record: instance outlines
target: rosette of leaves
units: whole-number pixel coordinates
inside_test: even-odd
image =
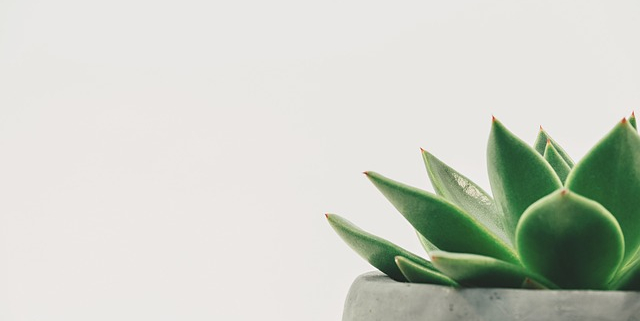
[[[384,239],[364,231],[336,214],[326,214],[329,223],[349,246],[375,267],[396,281],[454,286],[559,289],[640,290],[640,138],[636,129],[636,120],[634,114],[628,119],[623,119],[577,163],[541,128],[534,146],[530,146],[512,133],[494,117],[487,149],[487,164],[492,195],[427,151],[421,151],[435,194],[393,180],[374,172],[365,172],[366,176],[414,228],[430,260],[410,252]]]

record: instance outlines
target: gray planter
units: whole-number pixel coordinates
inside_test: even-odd
[[[545,321],[584,320],[609,320],[613,321],[640,320],[640,292],[602,291],[562,291],[479,288],[457,289],[436,285],[403,283],[397,282],[378,272],[371,272],[359,276],[351,287],[344,308],[343,321],[436,321],[463,320],[467,321],[484,320],[488,321],[509,320]]]

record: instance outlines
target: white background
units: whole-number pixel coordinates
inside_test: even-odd
[[[342,243],[324,220],[324,212],[339,213],[364,228],[422,254],[411,228],[362,175],[362,170],[373,170],[398,180],[431,190],[419,152],[421,146],[488,189],[485,154],[492,113],[521,138],[532,143],[540,124],[577,160],[621,118],[640,106],[640,3],[634,1],[254,1],[52,1],[0,0],[0,320],[339,320],[349,284],[360,273],[373,269]]]

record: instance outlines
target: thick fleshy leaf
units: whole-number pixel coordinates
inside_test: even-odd
[[[395,257],[400,256],[408,258],[414,263],[419,264],[428,269],[434,269],[433,265],[428,261],[421,257],[401,248],[398,246],[386,240],[362,230],[347,220],[335,214],[326,214],[329,223],[337,233],[351,248],[372,265],[396,281],[406,282],[407,280],[395,263]]]
[[[374,172],[366,172],[367,176],[372,182],[417,231],[424,236],[433,244],[440,249],[453,252],[462,252],[480,254],[494,257],[515,263],[519,262],[515,251],[471,216],[458,207],[450,203],[441,197],[419,189],[394,181]]]
[[[600,204],[570,191],[563,189],[543,198],[529,207],[523,215],[516,231],[516,245],[522,262],[529,270],[544,276],[562,288],[571,289],[604,289],[619,267],[624,253],[624,243],[622,231],[612,214]]]
[[[565,182],[566,178],[571,170],[571,169],[558,152],[553,145],[549,142],[544,152],[544,157],[547,161],[552,167],[562,182]]]
[[[627,270],[631,265],[636,264],[636,262],[640,261],[640,248],[637,252],[628,258],[621,266],[618,270],[618,275],[620,275],[620,272],[624,270]]]
[[[480,187],[469,179],[444,163],[434,156],[422,149],[423,158],[430,179],[436,193],[462,209],[474,218],[510,246],[511,242],[504,229],[504,217],[501,212],[496,206],[491,196]]]
[[[640,137],[624,118],[620,123],[596,145],[572,170],[567,179],[566,185],[569,189],[602,205],[615,217],[621,228],[625,238],[625,263],[635,253],[640,243]]]
[[[610,289],[615,290],[631,290],[636,291],[640,290],[640,248],[636,253],[629,258],[625,263],[625,265],[620,267],[615,277],[610,283]]]
[[[417,231],[416,232],[416,233],[423,248],[427,253],[428,256],[431,252],[439,250],[438,248],[425,237]]]
[[[610,284],[609,288],[613,290],[634,291],[640,291],[640,260],[635,260],[625,267],[620,269],[618,274]]]
[[[632,113],[628,120],[629,120],[630,125],[635,129],[637,130],[637,123],[635,115],[635,112],[632,112]]]
[[[509,237],[513,239],[516,226],[520,217],[527,207],[539,199],[560,188],[562,183],[546,160],[532,148],[505,128],[500,122],[494,119],[487,149],[487,163],[491,187],[495,201],[500,207],[505,216],[506,230],[510,233]]]
[[[534,144],[534,148],[540,155],[544,155],[544,150],[546,149],[547,141],[550,141],[551,143],[562,157],[570,168],[574,167],[574,162],[565,150],[552,138],[549,135],[541,126],[540,130]]]
[[[453,286],[458,286],[458,283],[442,273],[429,269],[406,258],[398,255],[395,259],[396,264],[406,279],[413,283],[423,283]]]
[[[441,251],[437,251],[432,253],[432,262],[441,272],[465,286],[482,287],[513,288],[517,288],[521,287],[528,282],[534,284],[540,284],[547,288],[557,288],[554,284],[550,282],[543,277],[528,271],[520,266],[489,257],[478,255],[462,253],[452,253]]]

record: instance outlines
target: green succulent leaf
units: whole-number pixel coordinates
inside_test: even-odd
[[[632,113],[628,120],[629,120],[630,125],[635,129],[637,130],[637,123],[636,119],[635,114],[633,111]]]
[[[437,247],[447,251],[473,253],[491,256],[511,262],[518,263],[519,261],[513,249],[471,216],[458,207],[450,203],[441,197],[413,187],[394,181],[374,172],[366,172],[368,178],[409,222],[415,229]]]
[[[462,209],[467,213],[473,217],[504,242],[510,245],[512,244],[504,229],[504,217],[501,212],[496,206],[492,198],[483,189],[466,177],[447,165],[431,154],[422,149],[422,154],[429,177],[436,193]]]
[[[610,289],[614,290],[631,291],[640,291],[640,260],[635,260],[620,270],[610,285]]]
[[[463,253],[452,253],[441,251],[437,251],[432,253],[432,262],[440,271],[453,279],[463,285],[477,287],[518,288],[527,283],[542,285],[547,288],[558,288],[554,284],[543,277],[530,272],[520,266],[493,258],[479,255]]]
[[[429,269],[406,258],[401,256],[396,256],[395,259],[396,264],[406,279],[413,283],[423,283],[452,286],[458,286],[458,283],[442,273]]]
[[[618,270],[618,275],[620,275],[620,272],[623,271],[627,270],[631,265],[636,264],[636,262],[640,261],[640,247],[637,252],[628,258],[624,263]]]
[[[495,200],[502,210],[505,216],[506,226],[510,238],[513,239],[518,221],[525,209],[534,202],[560,188],[562,183],[552,168],[545,159],[532,148],[509,131],[498,121],[494,118],[487,150],[487,160],[489,179]]]
[[[395,263],[395,257],[400,256],[408,258],[413,262],[421,265],[426,269],[436,270],[431,263],[423,258],[408,251],[386,240],[365,231],[359,228],[352,223],[336,214],[326,214],[329,223],[337,233],[351,248],[372,265],[396,281],[406,282],[407,280]]]
[[[554,170],[555,172],[563,183],[566,181],[566,178],[571,170],[571,169],[558,152],[556,148],[549,142],[544,152],[544,157]]]
[[[516,243],[519,255],[525,267],[534,272],[544,276],[562,288],[575,289],[604,289],[614,275],[622,260],[624,252],[624,239],[621,229],[612,214],[600,204],[577,194],[564,189],[547,196],[530,206],[522,216],[516,232]]]
[[[574,166],[574,162],[565,150],[540,126],[540,130],[534,144],[534,148],[540,155],[544,155],[544,153],[548,141],[550,142],[562,157],[569,167],[571,168]]]
[[[416,232],[416,233],[419,239],[420,243],[423,248],[427,253],[429,255],[431,252],[439,250],[438,248],[425,237],[417,231]]]
[[[615,217],[621,227],[625,240],[625,264],[638,249],[640,241],[640,137],[624,118],[573,168],[566,181],[566,185],[569,189],[602,205]]]

